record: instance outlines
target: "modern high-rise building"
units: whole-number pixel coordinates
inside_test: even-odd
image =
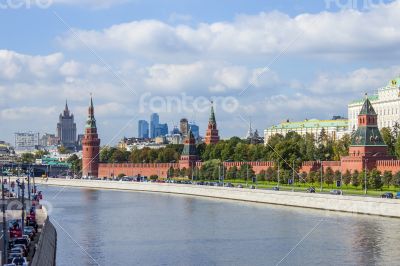
[[[77,139],[76,124],[74,121],[74,115],[69,111],[67,101],[63,113],[59,115],[59,122],[57,125],[57,136],[60,141],[60,144],[67,148],[71,148],[71,149],[75,148]]]
[[[190,122],[188,126],[194,136],[195,139],[198,140],[200,136],[199,130],[199,126],[197,125],[193,122]]]
[[[138,125],[138,138],[144,139],[149,138],[149,123],[147,121],[143,120],[139,120]]]
[[[189,127],[188,119],[184,118],[183,117],[180,121],[180,131],[183,137],[186,137],[188,133]]]
[[[158,127],[159,123],[159,115],[157,113],[153,113],[150,118],[150,137],[153,138],[157,137],[156,132],[156,128]]]
[[[158,124],[158,125],[155,129],[155,137],[160,137],[160,136],[164,137],[164,136],[168,135],[169,130],[168,129],[168,124]]]
[[[31,132],[17,132],[19,133],[15,133],[15,149],[18,150],[28,150],[26,151],[34,150],[39,144],[39,133]]]

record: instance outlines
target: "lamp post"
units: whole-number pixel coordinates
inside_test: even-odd
[[[322,193],[323,189],[323,174],[322,161],[320,161],[320,190]]]
[[[365,167],[364,182],[364,194],[367,195],[367,165],[368,159],[365,159]]]
[[[280,181],[280,170],[279,159],[277,162],[278,167],[277,172],[277,178],[278,182],[277,186],[279,189]]]

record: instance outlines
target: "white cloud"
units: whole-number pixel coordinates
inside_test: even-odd
[[[293,18],[279,12],[261,13],[257,15],[241,15],[231,22],[201,23],[194,27],[182,25],[173,26],[157,20],[145,20],[115,25],[100,31],[88,30],[76,30],[79,38],[69,34],[59,38],[61,44],[70,49],[78,49],[83,47],[80,39],[90,46],[100,50],[109,50],[128,53],[133,55],[144,56],[150,59],[171,58],[176,59],[177,55],[186,55],[188,59],[197,55],[198,58],[211,57],[222,57],[227,58],[249,56],[269,56],[278,54],[285,49],[285,54],[308,55],[322,56],[333,59],[348,59],[357,56],[378,58],[383,55],[395,55],[400,38],[400,32],[397,28],[400,23],[398,12],[400,5],[400,1],[396,1],[390,4],[376,6],[368,12],[361,12],[353,10],[346,10],[336,13],[323,12],[316,14],[301,14]]]
[[[352,95],[357,94],[361,95],[366,92],[386,86],[390,80],[400,73],[400,66],[393,66],[388,68],[363,68],[352,71],[348,73],[344,73],[340,74],[336,73],[323,73],[318,75],[316,79],[309,88],[312,92],[320,94],[337,94],[346,93]]]
[[[57,67],[58,67],[63,59],[63,55],[60,53],[51,54],[46,56],[37,56],[25,55],[17,53],[13,51],[5,50],[0,50],[0,78],[7,80],[11,80],[20,77],[32,76],[39,79],[44,78],[50,77],[53,73],[50,71]]]

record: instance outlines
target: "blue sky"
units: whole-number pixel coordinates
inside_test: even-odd
[[[384,85],[400,72],[398,61],[400,42],[399,18],[400,1],[357,0],[295,1],[284,0],[260,1],[218,1],[94,0],[53,0],[49,8],[0,8],[0,92],[0,139],[12,142],[13,132],[30,130],[54,134],[58,116],[68,98],[71,110],[75,113],[79,132],[83,131],[89,92],[94,94],[100,131],[104,144],[114,143],[124,136],[137,135],[137,119],[147,119],[152,111],[159,111],[161,121],[169,123],[170,128],[183,117],[194,120],[205,130],[208,114],[206,100],[216,99],[217,118],[223,137],[245,136],[250,116],[254,126],[260,131],[285,119],[298,120],[309,118],[329,119],[334,114],[347,116],[347,102]],[[201,102],[201,107],[192,105]]]

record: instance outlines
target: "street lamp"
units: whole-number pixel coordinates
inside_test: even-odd
[[[368,159],[365,159],[365,168],[364,183],[364,194],[367,195],[367,167]]]

